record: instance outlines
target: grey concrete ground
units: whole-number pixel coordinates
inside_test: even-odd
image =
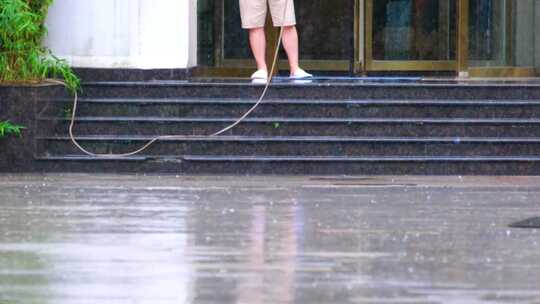
[[[496,177],[491,178],[427,177],[334,178],[296,177],[149,177],[96,175],[1,175],[0,180],[0,304],[25,303],[81,304],[86,303],[235,303],[248,304],[271,303],[540,303],[540,233],[536,230],[509,229],[507,224],[540,214],[540,178]]]

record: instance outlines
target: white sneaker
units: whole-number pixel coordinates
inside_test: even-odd
[[[268,71],[266,70],[259,70],[252,74],[251,79],[254,80],[265,80],[265,82],[268,78]]]
[[[306,79],[313,78],[313,75],[308,73],[302,69],[298,69],[296,72],[296,73],[290,75],[290,79]]]

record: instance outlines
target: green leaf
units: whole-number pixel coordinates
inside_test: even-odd
[[[14,135],[18,137],[22,137],[22,130],[26,128],[25,127],[20,125],[15,125],[8,121],[0,121],[0,138],[6,137],[6,136],[10,135]]]
[[[44,23],[49,7],[53,0],[0,0],[0,82],[19,82],[38,81],[50,78],[60,78],[64,80],[69,90],[73,93],[80,89],[80,81],[66,62],[52,55],[50,51],[43,47],[41,43],[47,31]]]

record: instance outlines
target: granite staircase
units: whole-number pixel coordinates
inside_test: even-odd
[[[272,87],[266,100],[246,121],[223,136],[204,137],[232,123],[254,104],[263,87],[237,82],[154,81],[150,82],[86,82],[79,103],[75,132],[78,140],[88,149],[97,153],[114,154],[134,150],[156,135],[186,135],[180,139],[159,141],[141,155],[124,158],[102,158],[88,157],[76,149],[68,137],[69,114],[72,108],[72,99],[62,95],[42,101],[43,107],[38,115],[39,134],[36,140],[36,158],[43,170],[67,172],[125,172],[191,174],[384,174],[540,174],[540,86],[516,83],[406,82],[323,82],[302,84],[280,83]]]

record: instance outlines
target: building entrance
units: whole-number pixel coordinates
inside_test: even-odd
[[[537,50],[540,45],[540,1],[531,0],[310,0],[295,0],[301,44],[301,65],[307,69],[318,72],[354,75],[368,75],[372,73],[418,73],[427,75],[441,72],[482,77],[494,77],[535,76],[540,60]],[[198,4],[199,20],[199,74],[210,76],[247,76],[255,69],[248,43],[247,33],[241,29],[238,0],[200,0]],[[273,28],[269,19],[267,23],[268,54],[273,54],[278,30]],[[287,70],[286,56],[282,53],[279,69]]]

